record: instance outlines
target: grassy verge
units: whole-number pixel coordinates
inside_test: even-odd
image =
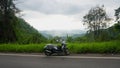
[[[23,53],[39,53],[43,52],[43,48],[45,44],[28,44],[24,45],[14,44],[1,44],[0,47],[0,52],[10,52]]]
[[[69,50],[73,53],[120,53],[120,42],[118,41],[111,41],[109,42],[99,42],[85,43],[79,43],[81,44],[77,43],[69,43],[68,46]]]
[[[95,42],[89,43],[91,42],[87,43],[68,43],[68,46],[67,46],[70,52],[73,53],[119,53],[120,55],[120,42],[118,41],[112,41],[108,42]],[[28,44],[24,45],[14,44],[0,44],[0,52],[8,52],[23,53],[39,53],[43,52],[43,49],[45,44]]]

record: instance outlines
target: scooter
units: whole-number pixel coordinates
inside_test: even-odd
[[[62,55],[69,55],[70,54],[68,50],[68,48],[67,48],[65,43],[63,44],[62,42],[61,46],[57,46],[52,44],[48,44],[44,47],[44,51],[45,55],[50,56],[53,54]]]

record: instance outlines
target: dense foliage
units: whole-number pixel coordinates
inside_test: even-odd
[[[17,40],[18,43],[22,43],[26,44],[31,43],[42,43],[48,40],[43,36],[35,29],[22,19],[20,18],[19,18],[17,23],[14,28],[16,34]]]
[[[120,7],[115,10],[116,21],[120,22]]]
[[[100,29],[105,29],[107,27],[108,23],[108,22],[110,19],[106,13],[105,8],[104,10],[104,6],[101,7],[97,6],[98,7],[91,8],[88,13],[89,14],[86,14],[83,18],[84,24],[88,26],[88,33],[92,33],[91,36],[92,41],[93,40],[97,40],[97,38],[101,35],[102,31],[101,33]]]
[[[118,41],[110,41],[108,42],[93,42],[79,43],[70,43],[66,44],[69,46],[67,46],[70,52],[73,53],[79,53],[77,54],[82,53],[102,53],[107,54],[109,53],[112,54],[110,53],[115,54],[117,53],[120,54],[120,45],[119,47],[120,42]],[[21,44],[23,45],[17,44],[1,44],[0,47],[0,52],[8,52],[23,53],[43,53],[44,52],[43,47],[44,49],[45,44],[41,43],[42,44]]]
[[[0,0],[0,43],[19,43],[23,44],[24,42],[24,44],[31,43],[40,43],[45,41],[45,37],[42,36],[37,30],[32,27],[26,22],[22,19],[17,17],[15,14],[21,11],[16,7],[16,5],[14,3],[15,0]]]
[[[120,53],[120,45],[119,47],[120,42],[118,41],[110,41],[108,42],[93,42],[79,43],[69,43],[68,46],[69,50],[73,53],[107,53],[105,54],[110,53],[114,53],[112,54]]]
[[[74,42],[99,42],[97,41],[101,42],[106,41],[116,40],[120,40],[120,24],[119,23],[115,23],[114,25],[106,29],[102,29],[98,30],[102,33],[95,39],[97,40],[92,40],[94,39],[90,37],[93,37],[93,32],[95,31],[89,32],[91,33],[86,33],[84,36],[80,37],[74,38]]]

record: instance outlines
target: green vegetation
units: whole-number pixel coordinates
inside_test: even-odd
[[[108,42],[106,41],[120,40],[120,24],[119,23],[115,23],[114,25],[106,29],[102,29],[98,31],[101,31],[101,33],[96,39],[95,41],[93,38],[93,32],[88,33],[85,35],[81,37],[78,37],[73,40],[75,42],[106,42],[104,41]]]
[[[76,54],[85,53],[105,53],[106,54],[110,53],[117,54],[115,53],[120,54],[120,44],[119,46],[120,42],[118,41],[110,41],[108,42],[96,42],[82,43],[69,43],[67,44],[68,46],[69,51],[72,53],[78,53]],[[23,53],[42,53],[44,48],[45,44],[26,44],[22,45],[18,44],[1,44],[0,47],[0,52],[8,52]]]
[[[98,40],[98,38],[103,32],[102,33],[101,29],[106,29],[108,26],[108,24],[111,20],[111,18],[109,18],[104,8],[104,4],[102,7],[98,6],[91,8],[89,11],[83,18],[84,25],[87,25],[89,35],[90,34],[92,35],[90,36],[93,41],[96,40]]]
[[[1,44],[0,47],[0,52],[9,52],[22,53],[39,53],[43,52],[43,48],[45,44],[26,44],[22,45],[18,44]]]
[[[15,0],[0,0],[0,43],[2,43],[13,42],[11,43],[16,42],[17,38],[14,30],[14,24],[16,24],[16,19],[17,21],[15,14],[19,12],[19,10],[14,3]]]
[[[112,41],[108,42],[96,42],[82,43],[69,43],[68,46],[69,50],[73,53],[120,53],[120,42],[118,41]]]
[[[46,40],[46,38],[41,35],[38,31],[28,24],[25,20],[20,18],[16,16],[16,13],[19,13],[20,11],[16,6],[16,4],[14,4],[16,0],[0,0],[0,43],[14,43],[25,44],[34,43],[38,43],[45,42]]]
[[[25,44],[38,43],[42,43],[46,41],[47,39],[43,36],[35,29],[26,22],[24,21],[26,20],[24,20],[20,18],[19,18],[17,23],[16,23],[14,28],[17,39],[17,43],[21,44]]]

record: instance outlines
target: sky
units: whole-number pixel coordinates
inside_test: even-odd
[[[106,13],[107,11],[108,16],[114,18],[114,10],[118,8],[120,6],[119,3],[120,5],[120,0],[19,0],[17,5],[19,9],[21,9],[22,10],[21,15],[23,15],[22,18],[24,18],[26,22],[27,22],[32,26],[38,30],[86,30],[86,26],[84,25],[83,24],[82,19],[83,21],[83,16],[88,13],[88,11],[92,8],[96,6],[100,6],[104,5],[105,7]]]

